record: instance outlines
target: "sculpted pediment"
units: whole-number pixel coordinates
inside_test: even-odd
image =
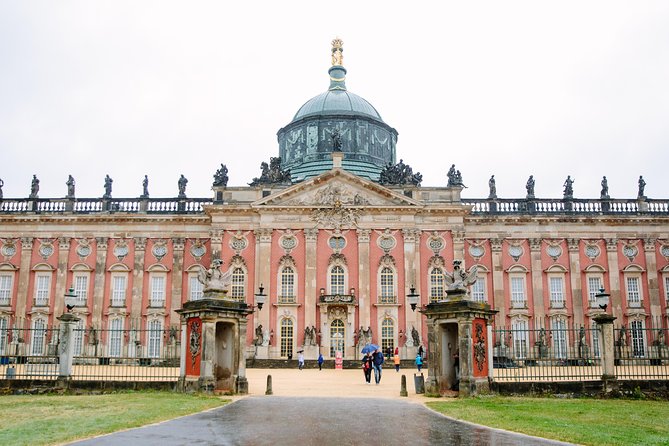
[[[377,184],[348,173],[342,170],[334,170],[293,186],[273,195],[264,198],[253,203],[253,207],[297,207],[324,208],[336,206],[351,207],[372,207],[421,206],[418,202]]]

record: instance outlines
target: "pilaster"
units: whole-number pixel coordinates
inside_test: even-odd
[[[318,308],[316,304],[316,300],[318,295],[316,283],[317,277],[317,242],[319,230],[312,228],[304,229],[305,247],[305,266],[304,281],[305,319],[305,326],[316,326],[316,315]]]
[[[502,250],[503,240],[498,238],[489,239],[492,253],[493,283],[493,295],[494,307],[498,312],[496,319],[498,326],[505,326],[507,321],[506,322],[507,310],[504,295],[504,276],[502,258]]]
[[[25,238],[21,238],[21,255],[18,288],[17,296],[16,315],[17,318],[23,318],[26,313],[26,309],[28,297],[27,292],[28,294],[31,266],[31,261],[33,245],[33,238],[23,237]]]
[[[652,238],[646,238],[643,240],[646,265],[646,269],[650,307],[650,313],[654,316],[659,316],[661,312],[659,285],[660,278],[657,266],[656,253],[656,240]]]
[[[70,237],[60,237],[58,240],[58,262],[56,278],[56,283],[54,301],[54,314],[59,315],[63,313],[64,304],[64,295],[67,289],[67,275],[68,257],[70,245]]]
[[[404,309],[406,322],[404,327],[398,327],[404,331],[405,336],[411,336],[409,327],[416,327],[421,332],[423,331],[419,313],[412,311],[405,298],[409,294],[412,284],[415,288],[417,294],[421,295],[420,288],[422,274],[420,270],[419,246],[418,245],[420,237],[420,230],[410,228],[402,230],[403,237],[404,259],[404,290],[398,290],[398,302],[402,304]],[[402,341],[400,338],[400,346]]]
[[[133,281],[133,285],[131,309],[131,319],[138,319],[141,317],[142,311],[141,305],[143,296],[143,280],[145,260],[145,252],[147,239],[144,237],[136,237],[134,240],[134,258]]]
[[[101,322],[103,309],[103,301],[105,285],[106,269],[106,261],[108,242],[108,237],[96,237],[96,260],[94,278],[94,289],[92,306],[90,307],[92,312],[92,323],[95,325],[101,326]]]
[[[271,273],[271,254],[272,228],[261,228],[254,230],[256,244],[255,259],[256,259],[255,280],[256,288],[261,284],[265,287],[265,291],[268,296],[267,303],[267,311],[258,311],[256,316],[258,324],[262,324],[265,330],[270,330],[271,326],[270,321],[271,303],[276,300],[272,298],[276,296],[276,290],[271,289],[270,271]],[[302,327],[294,326],[294,334],[297,339]],[[254,290],[249,291],[254,292]]]
[[[543,278],[543,274],[541,256],[542,238],[533,238],[529,239],[531,266],[531,274],[533,294],[534,316],[534,323],[545,320],[546,310],[544,301]]]
[[[580,326],[585,324],[584,316],[583,299],[580,260],[579,251],[580,241],[579,239],[569,238],[567,241],[570,265],[570,270],[569,272],[571,280],[572,302],[574,326]]]
[[[173,258],[172,277],[172,288],[170,308],[171,308],[170,314],[171,324],[174,324],[174,321],[178,320],[178,316],[175,312],[175,310],[181,308],[183,285],[183,270],[184,254],[185,238],[181,237],[174,237],[172,240]]]
[[[358,249],[358,259],[359,279],[358,290],[359,325],[366,326],[377,327],[371,320],[371,314],[372,296],[370,296],[371,266],[370,263],[370,237],[371,231],[368,229],[357,229]]]
[[[210,230],[211,249],[212,255],[212,259],[220,259],[221,257],[223,238],[224,230],[217,228]]]
[[[606,245],[610,290],[610,303],[613,315],[617,318],[621,318],[623,314],[622,307],[622,300],[620,286],[620,275],[618,257],[618,240],[615,238],[608,238],[606,241]]]

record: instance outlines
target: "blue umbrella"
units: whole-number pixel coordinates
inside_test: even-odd
[[[366,344],[362,349],[362,353],[371,353],[379,349],[380,348],[378,345],[374,344]]]

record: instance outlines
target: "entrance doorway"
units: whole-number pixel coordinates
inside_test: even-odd
[[[330,352],[329,350],[330,357],[335,357],[337,351],[344,353],[345,341],[345,326],[344,322],[340,319],[336,319],[331,322],[330,329]]]

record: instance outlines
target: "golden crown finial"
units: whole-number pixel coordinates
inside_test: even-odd
[[[343,41],[337,37],[332,42],[332,66],[343,66]]]

